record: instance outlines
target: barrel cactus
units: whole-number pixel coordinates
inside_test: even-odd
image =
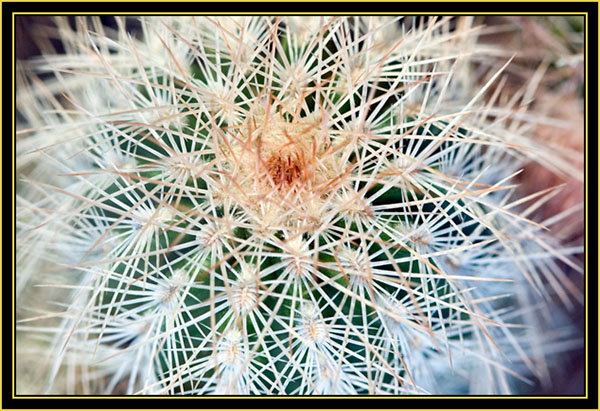
[[[19,64],[17,160],[17,297],[19,388],[22,393],[176,395],[340,395],[510,394],[547,379],[551,356],[580,345],[566,322],[549,328],[543,323],[556,310],[556,299],[567,308],[581,303],[582,295],[571,272],[583,271],[575,257],[584,250],[553,235],[553,227],[581,205],[540,221],[536,214],[560,188],[524,193],[515,180],[525,163],[533,161],[555,173],[572,174],[566,154],[536,140],[531,130],[549,120],[526,112],[539,76],[508,97],[502,90],[511,58],[477,41],[483,29],[472,17],[151,16],[114,18],[109,23],[96,17],[57,18],[54,31],[62,53],[45,50],[42,57]]]

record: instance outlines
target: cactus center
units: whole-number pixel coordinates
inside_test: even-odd
[[[265,163],[265,166],[268,176],[275,186],[279,188],[290,188],[303,181],[306,177],[305,165],[302,159],[302,154],[296,151],[292,151],[287,153],[281,153],[274,151],[270,156]]]
[[[323,126],[319,117],[315,115],[294,119],[261,113],[254,116],[244,125],[228,131],[222,148],[224,155],[223,170],[228,176],[224,191],[243,207],[258,217],[260,223],[266,227],[279,224],[285,224],[296,218],[307,219],[314,214],[314,209],[321,210],[324,202],[337,191],[345,175],[348,164],[340,159],[338,151],[333,148],[329,132]],[[292,208],[295,212],[289,213]]]

